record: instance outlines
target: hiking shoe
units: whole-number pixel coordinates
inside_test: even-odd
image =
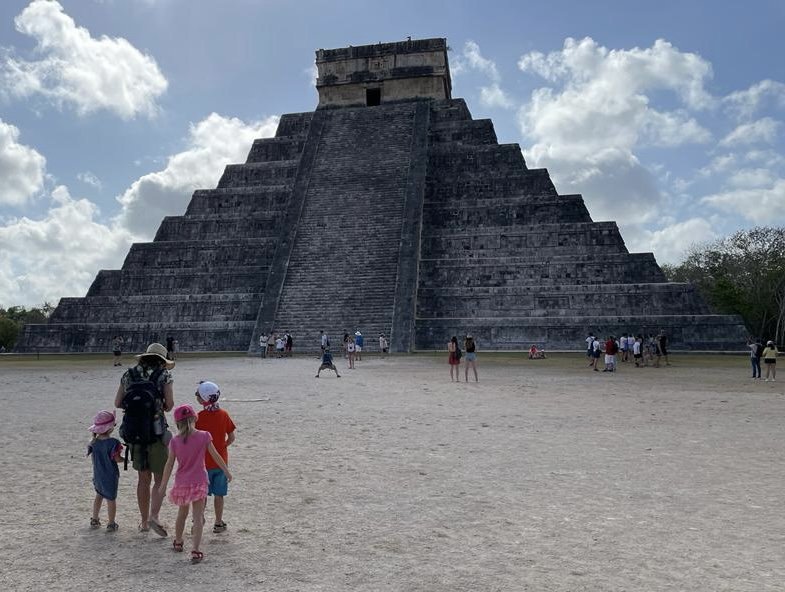
[[[216,534],[224,532],[227,530],[227,524],[223,521],[219,522],[221,523],[215,523],[213,529],[213,533],[217,533]]]
[[[116,522],[112,522],[108,524],[106,528],[107,532],[114,532],[118,530],[119,526]]]

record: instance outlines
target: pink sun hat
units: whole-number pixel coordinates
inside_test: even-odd
[[[115,414],[110,411],[103,410],[98,413],[93,420],[93,424],[89,428],[90,431],[96,434],[104,434],[111,430],[115,425],[116,421]]]
[[[179,406],[175,408],[173,413],[175,421],[178,422],[186,419],[190,417],[197,417],[196,413],[190,405],[185,404]]]

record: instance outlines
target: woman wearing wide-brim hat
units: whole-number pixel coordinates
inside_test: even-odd
[[[151,486],[159,484],[168,456],[166,436],[170,435],[164,414],[174,408],[173,391],[173,378],[170,370],[175,366],[175,362],[166,358],[166,347],[158,343],[151,343],[145,352],[136,356],[138,363],[123,374],[114,401],[115,407],[125,409],[124,400],[130,385],[141,382],[151,382],[155,385],[157,406],[153,426],[157,439],[152,444],[133,444],[130,448],[133,467],[138,473],[137,498],[141,516],[139,530],[144,532],[151,528],[162,537],[168,535],[159,520],[158,515],[163,500],[157,496],[151,496]]]

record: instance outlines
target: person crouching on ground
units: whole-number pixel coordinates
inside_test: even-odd
[[[144,533],[151,528],[160,536],[167,536],[167,532],[159,521],[158,515],[161,505],[160,501],[151,500],[152,483],[159,484],[168,456],[167,444],[171,434],[167,429],[165,413],[173,408],[173,380],[170,370],[175,366],[175,362],[166,359],[166,349],[162,344],[154,343],[149,345],[145,353],[137,356],[138,364],[123,374],[114,402],[115,407],[124,409],[124,417],[121,429],[121,434],[130,450],[133,467],[138,473],[137,500],[141,518],[139,530]],[[131,396],[135,394],[141,395],[149,386],[152,391],[151,395],[155,401],[151,416],[142,418],[131,407]],[[129,445],[129,440],[142,440],[134,437],[134,431],[147,434],[151,433],[155,434],[153,443]],[[125,421],[133,417],[135,421]]]
[[[110,532],[117,531],[118,525],[115,520],[116,516],[116,503],[119,481],[119,470],[117,465],[122,459],[122,445],[118,439],[111,437],[116,422],[114,413],[110,411],[100,411],[95,417],[89,429],[93,434],[91,442],[88,446],[87,456],[92,456],[93,476],[93,483],[96,494],[94,499],[92,516],[90,520],[90,528],[95,529],[99,528],[101,524],[99,516],[103,501],[106,500],[108,519],[106,530]]]
[[[228,448],[235,440],[235,433],[236,427],[228,413],[219,407],[220,390],[215,383],[207,381],[201,381],[195,394],[197,401],[204,407],[198,414],[196,429],[205,431],[210,433],[214,447],[228,466]],[[223,519],[224,507],[224,499],[228,492],[228,483],[225,473],[213,459],[208,452],[205,457],[205,463],[208,475],[208,496],[214,496],[214,508],[215,516],[213,532],[218,533],[226,531],[227,526]]]
[[[210,455],[225,475],[227,482],[231,482],[232,476],[226,464],[213,445],[210,433],[195,428],[197,416],[191,405],[180,405],[173,411],[178,433],[169,443],[169,455],[164,469],[162,478],[155,497],[162,500],[166,493],[167,485],[173,471],[176,458],[177,468],[174,485],[169,493],[169,500],[179,507],[175,528],[175,536],[173,542],[173,551],[182,552],[184,544],[184,527],[190,510],[192,510],[192,540],[191,563],[200,563],[205,555],[200,549],[204,522],[204,512],[208,490],[208,479],[205,461],[206,454]]]
[[[331,355],[329,347],[325,347],[322,356],[321,360],[321,364],[317,372],[316,378],[319,378],[320,372],[323,370],[330,369],[336,372],[336,377],[340,377],[337,369],[333,362],[332,353]]]

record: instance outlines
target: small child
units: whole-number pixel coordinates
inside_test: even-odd
[[[93,511],[90,523],[92,530],[100,527],[99,515],[103,501],[106,500],[109,523],[105,529],[110,532],[116,531],[119,527],[115,520],[116,514],[116,500],[119,482],[119,470],[117,463],[121,461],[123,447],[119,440],[110,436],[116,424],[115,413],[105,410],[99,412],[95,417],[89,429],[93,434],[91,442],[88,446],[87,456],[92,456],[93,474],[93,482],[96,494],[93,504]]]
[[[317,372],[316,378],[319,378],[319,375],[322,370],[329,369],[335,371],[337,377],[341,377],[340,376],[337,369],[333,362],[333,359],[329,347],[325,347],[322,356],[321,360],[321,364]]]
[[[175,458],[178,464],[174,485],[169,494],[170,501],[179,507],[175,526],[174,551],[182,553],[184,542],[183,537],[186,519],[192,506],[192,541],[191,564],[201,563],[205,555],[200,550],[204,521],[204,511],[208,489],[208,480],[204,454],[209,453],[226,476],[227,482],[231,482],[232,477],[226,464],[212,444],[210,433],[195,429],[197,416],[191,405],[181,405],[174,409],[174,418],[179,433],[169,442],[169,454],[156,495],[161,499],[165,496],[167,486],[173,470]]]
[[[235,433],[236,427],[228,413],[219,407],[220,389],[215,383],[207,381],[201,381],[195,395],[198,402],[204,407],[198,414],[196,429],[211,433],[212,442],[224,462],[228,465],[228,448],[235,440]],[[205,461],[208,477],[208,496],[214,496],[214,505],[215,517],[213,533],[221,533],[226,531],[228,525],[223,521],[224,499],[228,492],[228,482],[222,470],[209,454],[205,454]]]

